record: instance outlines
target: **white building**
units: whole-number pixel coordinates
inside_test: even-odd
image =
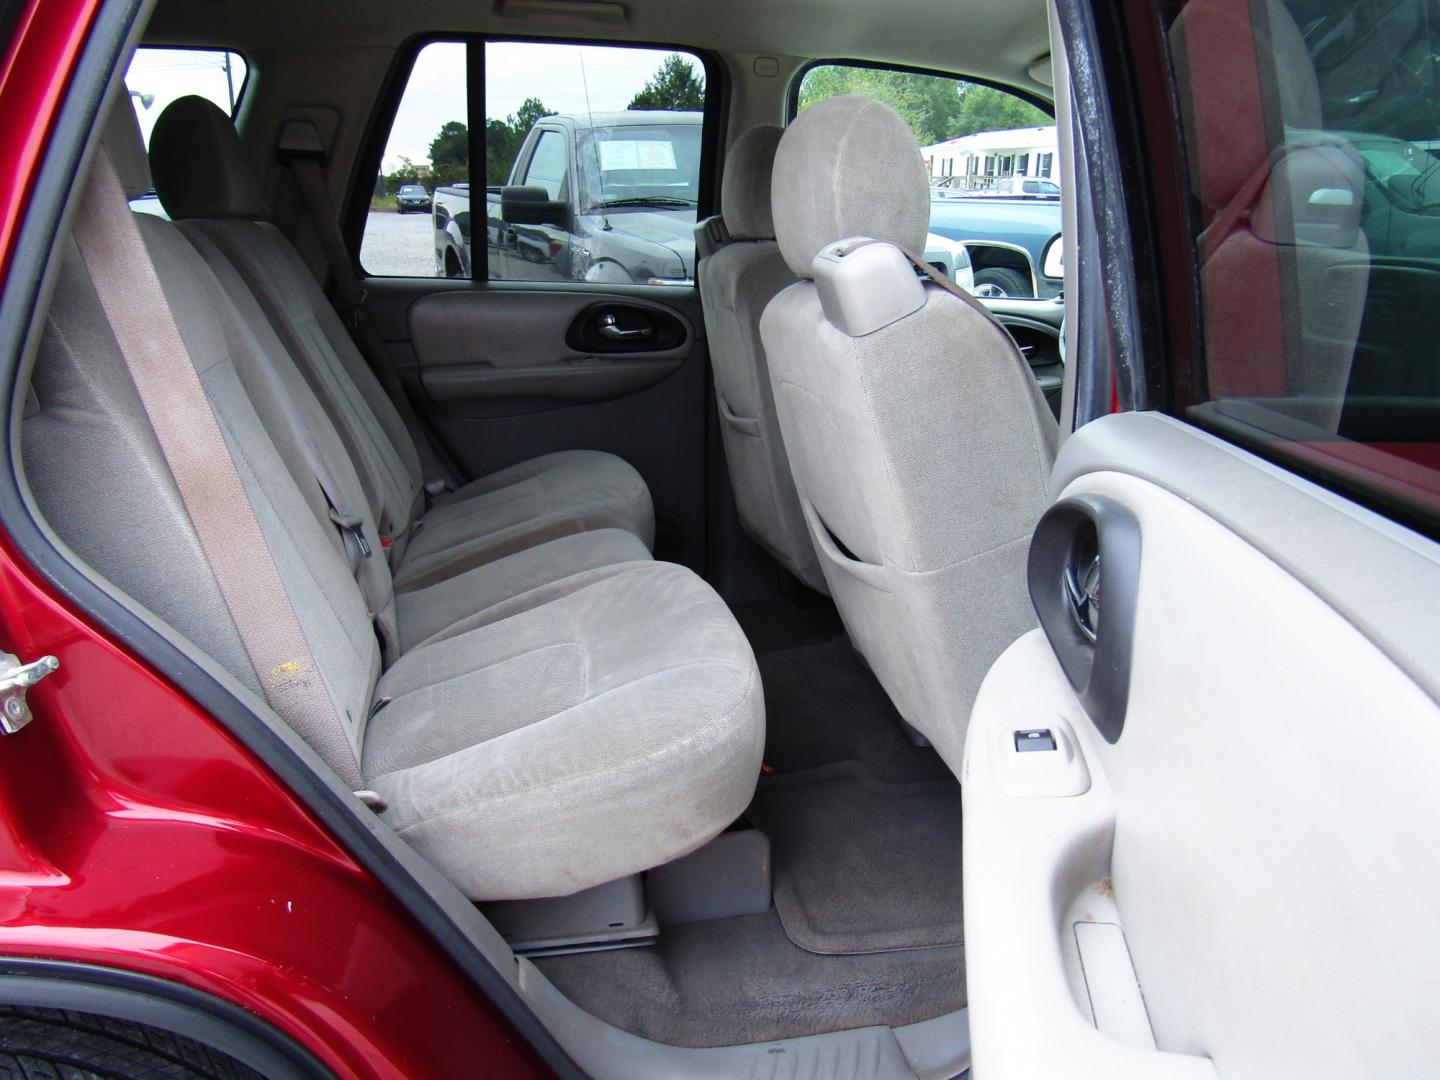
[[[956,189],[985,189],[993,186],[996,180],[1011,177],[1059,179],[1056,167],[1057,137],[1055,125],[981,132],[922,147],[921,154],[933,183],[944,183]]]

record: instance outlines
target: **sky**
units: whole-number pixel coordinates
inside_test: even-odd
[[[503,118],[516,112],[525,99],[535,96],[555,112],[580,112],[589,111],[623,110],[671,53],[663,50],[493,41],[486,46],[487,117]],[[429,145],[447,120],[465,120],[465,47],[457,43],[436,43],[425,47],[416,59],[386,147],[383,166],[387,172],[398,166],[403,156],[418,164],[428,159]],[[137,99],[136,106],[146,144],[156,119],[170,101],[188,94],[199,94],[230,110],[223,58],[219,52],[152,48],[138,50],[127,73],[127,86],[133,93],[154,96],[149,108]],[[243,59],[232,53],[232,76],[236,93],[240,93],[245,71]],[[700,62],[692,61],[700,75]]]
[[[554,112],[584,112],[588,108],[593,112],[623,110],[671,53],[661,50],[493,41],[486,45],[486,117],[502,119],[516,112],[525,99],[535,96]],[[438,42],[426,47],[417,58],[383,156],[386,172],[397,166],[402,155],[417,163],[428,160],[428,147],[445,121],[465,119],[465,72],[464,45]]]
[[[146,48],[137,51],[127,72],[126,85],[132,93],[143,136],[147,146],[156,119],[171,101],[187,95],[202,95],[230,112],[224,57],[221,52],[172,49]],[[244,60],[237,54],[231,54],[231,79],[236,95],[241,92],[245,74]],[[148,106],[137,95],[143,95],[152,99]]]

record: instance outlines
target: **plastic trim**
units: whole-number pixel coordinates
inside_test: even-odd
[[[1132,513],[1119,503],[1106,497],[1085,495],[1060,500],[1045,513],[1036,529],[1030,549],[1027,574],[1030,595],[1041,626],[1068,679],[1097,730],[1111,744],[1122,734],[1127,709],[1134,629],[1138,601],[1141,545],[1140,525]],[[1079,553],[1080,541],[1093,530],[1105,597],[1093,642],[1080,624],[1063,581]],[[1099,588],[1093,594],[1098,604]]]

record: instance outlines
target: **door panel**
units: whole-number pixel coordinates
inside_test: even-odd
[[[598,402],[626,396],[649,388],[678,372],[695,346],[689,322],[665,306],[638,299],[592,294],[476,290],[425,295],[410,306],[407,323],[421,385],[436,408],[460,417],[483,418],[541,412],[579,402]]]
[[[1044,631],[1033,631],[1002,656],[986,680],[972,716],[963,765],[968,980],[976,1074],[1026,1077],[1414,1075],[1440,1044],[1440,999],[1433,991],[1440,941],[1432,911],[1440,870],[1429,824],[1440,812],[1440,719],[1436,620],[1440,605],[1440,546],[1180,423],[1133,413],[1097,421],[1071,436],[1057,462],[1054,498],[1105,501],[1135,518],[1140,539],[1133,620],[1103,591],[1096,649],[1109,629],[1131,630],[1123,727],[1112,745],[1081,705],[1086,675],[1062,666]],[[1051,728],[1057,750],[1017,753],[1014,732]],[[1031,588],[1066,589],[1053,561]],[[1102,529],[1099,565],[1109,567]]]
[[[705,506],[704,463],[708,358],[699,301],[693,288],[640,286],[597,289],[593,286],[553,284],[538,292],[532,284],[370,278],[367,304],[418,408],[469,479],[543,454],[575,448],[614,452],[638,469],[652,492],[657,518],[657,554],[700,570],[704,564]],[[619,339],[601,334],[605,315],[613,315]],[[637,329],[649,331],[632,339],[623,333]]]
[[[1048,299],[981,298],[982,302],[1008,331],[1025,357],[1052,411],[1058,418],[1064,371],[1060,342],[1065,312],[1063,299]]]

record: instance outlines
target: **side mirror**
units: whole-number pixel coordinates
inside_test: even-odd
[[[546,189],[540,187],[508,186],[501,189],[501,216],[510,225],[553,226],[567,229],[570,225],[571,211],[568,203],[551,200]]]

